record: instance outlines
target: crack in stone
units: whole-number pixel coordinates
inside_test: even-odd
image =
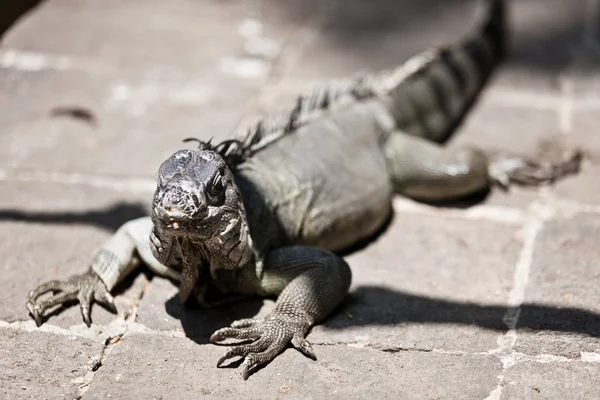
[[[121,338],[127,333],[128,329],[127,324],[123,324],[123,330],[114,336],[110,336],[104,341],[99,357],[93,359],[93,360],[89,367],[90,368],[90,372],[84,376],[83,382],[78,386],[78,394],[77,399],[81,399],[87,390],[89,389],[98,370],[104,365],[106,358],[110,353],[112,348],[121,341]]]
[[[433,352],[433,349],[408,348],[406,348],[398,346],[387,346],[382,348],[370,347],[379,350],[383,352],[390,353],[411,352],[415,352],[420,353],[418,352],[428,353]]]
[[[125,314],[123,319],[117,318],[116,320],[123,322],[121,325],[121,329],[105,338],[99,357],[94,359],[90,367],[90,372],[84,376],[83,381],[78,387],[78,395],[77,399],[81,399],[84,394],[90,387],[96,373],[104,364],[107,357],[111,352],[113,347],[120,343],[122,339],[129,331],[130,326],[129,322],[134,322],[137,314],[137,309],[146,291],[149,287],[152,281],[152,278],[147,281],[137,297],[133,300],[131,305]]]

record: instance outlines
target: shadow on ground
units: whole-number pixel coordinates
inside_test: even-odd
[[[174,318],[179,319],[182,327],[187,337],[199,344],[205,344],[209,343],[209,337],[218,329],[229,326],[232,322],[239,319],[255,317],[263,305],[263,299],[256,297],[249,297],[215,307],[208,308],[204,308],[194,303],[183,305],[180,303],[178,295],[166,300],[165,307],[167,313]]]
[[[405,293],[378,286],[359,286],[349,297],[339,313],[325,322],[325,326],[334,329],[342,329],[352,326],[381,325],[393,325],[405,323],[437,323],[467,325],[499,331],[507,331],[505,317],[514,308],[500,305],[484,305],[433,298]],[[600,338],[600,314],[577,308],[561,307],[526,303],[521,305],[517,328],[521,330],[566,332],[579,333]],[[346,318],[346,313],[352,313],[352,319]]]
[[[339,330],[357,326],[391,326],[402,324],[418,323],[467,325],[502,332],[508,331],[504,318],[515,311],[512,307],[496,305],[483,305],[417,296],[376,286],[359,286],[336,312],[322,324],[329,329]],[[251,298],[211,309],[202,309],[192,306],[184,306],[180,304],[178,297],[174,296],[165,303],[167,313],[173,317],[179,319],[186,336],[198,344],[207,344],[212,333],[221,328],[229,326],[234,320],[254,317],[262,306],[262,299]],[[525,303],[521,306],[517,330],[537,332],[543,331],[564,332],[588,335],[594,337],[600,337],[600,314],[577,308],[567,308]],[[243,359],[225,364],[226,368],[236,368],[240,366]],[[267,363],[251,373],[266,367]],[[246,344],[250,341],[243,341],[236,344]],[[351,319],[347,317],[348,313],[353,314]],[[230,345],[221,345],[226,349]]]
[[[425,37],[436,37],[435,43],[430,43],[426,46],[448,43],[458,39],[475,26],[481,15],[476,12],[477,7],[483,4],[485,0],[422,0],[417,2],[409,0],[347,0],[338,4],[319,37],[337,51],[351,54],[368,63],[373,54],[370,48],[397,38],[399,53],[410,42],[420,42],[414,38],[425,32]],[[541,12],[541,2],[515,2],[507,0],[509,14],[509,35],[512,39],[509,54],[509,63],[516,67],[531,68],[557,74],[563,70],[573,55],[574,48],[583,46],[582,37],[586,15],[584,1],[575,0],[573,7],[565,8],[563,4],[555,3],[562,12],[556,12],[556,20],[551,20],[553,12]],[[264,12],[294,23],[307,23],[334,1],[311,0],[298,1],[294,0],[276,1],[262,1]],[[456,33],[448,34],[446,24],[453,27]],[[519,19],[518,34],[515,25]]]
[[[419,296],[376,286],[359,286],[348,298],[338,311],[322,324],[328,328],[337,330],[358,326],[388,326],[413,323],[451,324],[475,326],[480,328],[504,332],[508,329],[504,320],[505,316],[515,310],[511,307],[499,305],[485,305]],[[217,329],[228,326],[233,320],[254,317],[262,305],[262,300],[257,298],[249,298],[211,309],[204,309],[193,305],[189,306],[181,305],[176,295],[165,303],[167,313],[173,317],[179,319],[187,336],[198,343],[206,344],[210,335]],[[600,315],[583,309],[526,303],[521,306],[517,329],[529,331],[547,331],[576,333],[600,338]],[[348,313],[352,315],[351,319],[347,317]]]
[[[83,224],[95,226],[111,232],[116,231],[121,225],[130,220],[149,215],[146,209],[141,203],[120,202],[104,209],[76,212],[37,212],[25,211],[14,209],[0,209],[0,221],[13,221],[48,224]]]
[[[438,323],[472,325],[487,329],[502,331],[507,329],[503,319],[511,308],[503,306],[464,303],[409,294],[375,286],[360,286],[351,294],[339,313],[325,321],[325,326],[334,329],[342,329],[352,326],[377,325],[393,325],[405,323]],[[234,320],[254,316],[262,307],[262,299],[248,298],[209,309],[201,308],[196,305],[182,306],[176,296],[167,300],[165,305],[167,313],[180,321],[187,336],[200,343],[206,343],[209,337],[215,330],[228,325]],[[21,221],[36,223],[77,224],[89,224],[110,231],[116,231],[126,221],[147,215],[144,205],[133,203],[118,203],[105,209],[82,212],[49,213],[12,210],[0,210],[0,220]],[[552,331],[580,333],[592,336],[600,337],[600,315],[582,309],[558,307],[532,304],[521,305],[518,328],[537,331]],[[363,243],[347,253],[356,251],[367,244]],[[345,317],[347,311],[354,316],[351,320]],[[385,233],[386,226],[375,236]],[[120,291],[126,290],[122,286]]]

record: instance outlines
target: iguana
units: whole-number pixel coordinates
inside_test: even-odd
[[[243,356],[243,379],[257,366],[273,360],[289,343],[311,359],[316,355],[305,337],[311,327],[329,315],[344,300],[351,282],[351,269],[338,252],[372,236],[388,219],[392,212],[391,200],[394,192],[421,201],[433,202],[459,199],[497,184],[505,186],[511,183],[535,184],[551,181],[578,170],[581,156],[577,150],[557,162],[533,162],[518,156],[491,157],[489,153],[473,147],[448,148],[441,146],[455,130],[483,88],[486,81],[503,59],[507,48],[505,6],[501,0],[487,0],[479,26],[456,44],[422,52],[394,70],[329,83],[305,96],[300,96],[293,109],[279,117],[265,117],[252,126],[246,138],[227,140],[217,144],[197,139],[198,148],[179,150],[160,165],[150,216],[126,222],[97,253],[88,272],[62,281],[48,281],[29,293],[27,307],[39,327],[46,309],[70,301],[79,301],[84,322],[90,327],[90,306],[94,301],[116,310],[110,291],[142,261],[151,270],[178,282],[181,303],[193,298],[206,307],[219,300],[218,294],[278,296],[274,310],[265,319],[241,319],[211,335],[212,343],[228,339],[255,339],[251,343],[230,347],[216,364],[236,356]]]

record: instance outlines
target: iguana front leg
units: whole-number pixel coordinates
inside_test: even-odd
[[[112,296],[105,285],[96,273],[90,270],[86,273],[73,276],[66,280],[55,280],[47,282],[39,286],[30,292],[28,296],[27,307],[34,319],[38,327],[41,326],[45,311],[57,305],[73,301],[79,301],[82,316],[86,325],[90,328],[91,324],[90,310],[92,302],[95,301],[105,306],[114,313],[118,312]],[[52,291],[52,297],[40,301],[40,297]]]
[[[27,307],[39,327],[42,323],[44,314],[49,308],[72,301],[79,301],[83,319],[87,326],[91,325],[90,309],[94,301],[107,306],[113,312],[117,311],[110,291],[139,265],[140,259],[156,273],[178,280],[179,274],[163,265],[153,257],[149,239],[153,224],[148,216],[130,221],[121,226],[117,231],[98,252],[92,262],[90,270],[83,274],[73,276],[65,280],[55,280],[42,284],[28,294]],[[44,295],[53,292],[49,298],[41,299]]]
[[[319,248],[299,246],[291,246],[271,251],[265,261],[265,266],[259,289],[266,295],[279,295],[274,309],[265,319],[246,319],[233,322],[231,327],[220,329],[211,336],[211,342],[217,342],[228,338],[241,339],[256,339],[253,343],[231,347],[217,362],[218,367],[227,359],[238,356],[246,357],[243,366],[243,378],[247,379],[252,368],[271,361],[290,343],[305,355],[311,358],[316,358],[311,346],[305,338],[310,328],[328,316],[342,301],[347,293],[351,280],[350,268],[342,258]]]

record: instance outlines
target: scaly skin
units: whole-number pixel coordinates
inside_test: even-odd
[[[218,366],[231,357],[244,356],[243,375],[245,380],[256,366],[269,362],[290,343],[308,357],[316,358],[306,336],[311,327],[328,316],[343,301],[352,280],[349,266],[336,252],[372,235],[388,219],[394,192],[425,201],[455,200],[497,184],[523,183],[533,185],[554,180],[578,170],[581,154],[575,150],[549,158],[550,151],[535,160],[508,154],[500,155],[469,147],[448,150],[440,146],[458,126],[505,53],[505,18],[503,1],[490,0],[482,26],[458,45],[416,56],[403,67],[391,72],[324,86],[308,97],[300,97],[297,106],[279,122],[258,124],[247,139],[214,145],[200,141],[197,149],[179,151],[166,160],[159,169],[151,216],[125,223],[94,258],[89,273],[66,280],[46,283],[30,293],[27,306],[39,326],[48,307],[79,299],[85,323],[90,324],[90,306],[93,300],[115,307],[109,292],[141,262],[157,273],[179,281],[180,300],[185,303],[192,295],[203,306],[214,304],[211,291],[278,297],[275,308],[265,319],[243,319],[213,333],[211,340],[254,339],[253,343],[231,347],[218,361]],[[47,292],[54,292],[48,300],[41,297]]]

